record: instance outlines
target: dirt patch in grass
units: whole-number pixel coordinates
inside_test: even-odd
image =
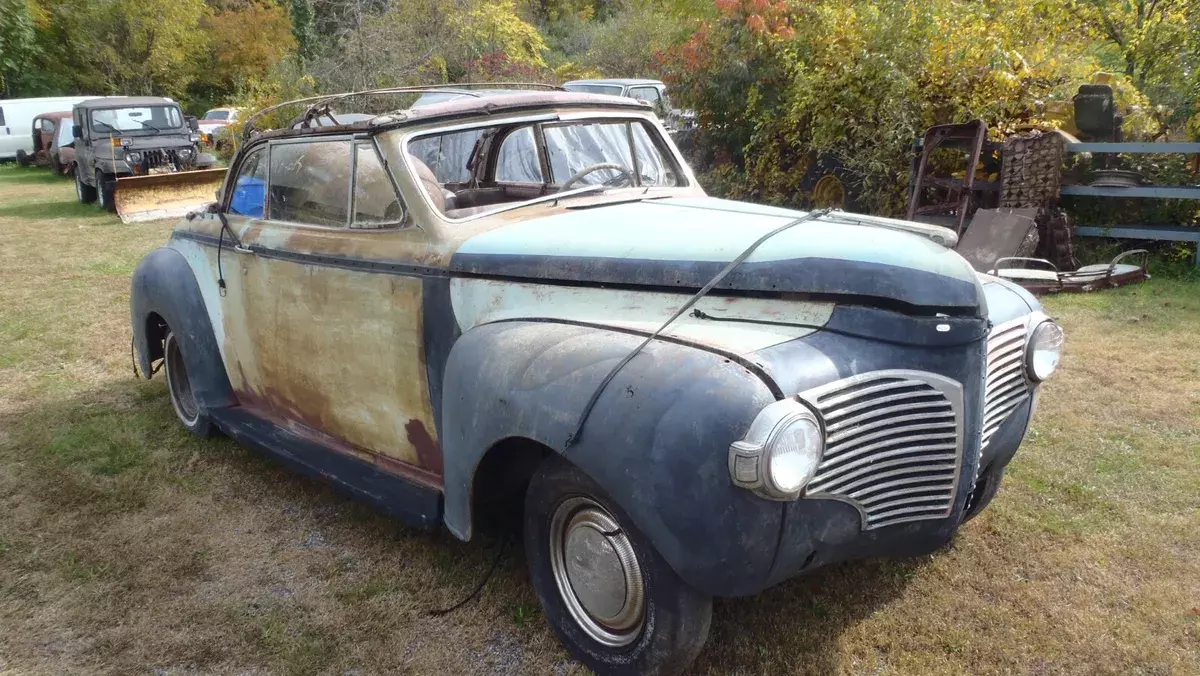
[[[73,184],[40,171],[0,167],[0,514],[0,670],[24,674],[232,673],[257,674],[583,674],[553,639],[529,585],[521,548],[511,546],[481,597],[450,616],[429,617],[428,610],[449,606],[471,590],[501,545],[497,535],[463,545],[447,534],[415,532],[225,440],[201,443],[175,423],[161,380],[134,381],[129,360],[128,274],[140,256],[166,240],[170,223],[124,225],[93,207],[74,204]],[[994,504],[945,551],[915,560],[863,562],[837,566],[750,598],[717,601],[711,638],[694,669],[695,674],[960,673],[1200,673],[1200,306],[1200,285],[1157,281],[1116,292],[1048,299],[1048,311],[1061,318],[1070,341],[1063,369],[1046,387],[1031,433]]]

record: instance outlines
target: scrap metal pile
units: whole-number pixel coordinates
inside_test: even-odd
[[[913,164],[913,186],[907,218],[951,227],[961,237],[957,249],[978,271],[1009,279],[1037,293],[1098,290],[1149,279],[1145,266],[1148,254],[1142,249],[1125,252],[1106,264],[1079,266],[1072,242],[1072,218],[1059,204],[1067,139],[1064,133],[1036,131],[1010,137],[1001,144],[987,143],[987,127],[979,120],[966,124],[932,126],[923,137],[919,156]],[[949,176],[935,174],[932,153],[949,147],[966,153],[966,168]],[[976,181],[978,169],[999,153],[999,184]],[[988,195],[993,202],[984,209],[979,195]]]

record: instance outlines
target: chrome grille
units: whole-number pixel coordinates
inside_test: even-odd
[[[917,371],[891,370],[865,373],[804,392],[800,396],[820,411],[826,426],[826,449],[816,474],[808,486],[805,497],[836,499],[855,505],[862,517],[864,530],[910,521],[944,518],[950,515],[961,469],[963,441],[962,388],[958,382],[935,374]]]
[[[177,165],[176,155],[174,150],[152,149],[150,150],[142,151],[143,159],[142,164],[148,169],[157,168],[166,165]]]
[[[1030,393],[1024,362],[1027,331],[1027,317],[996,326],[989,335],[987,350],[987,370],[985,380],[984,411],[981,441],[981,450],[986,447],[990,439],[1014,410],[1026,400]]]

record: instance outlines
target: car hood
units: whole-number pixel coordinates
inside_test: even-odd
[[[698,196],[698,198],[653,199],[570,210],[494,228],[466,240],[450,259],[451,272],[505,279],[684,291],[701,288],[761,236],[805,213]],[[967,262],[938,241],[951,245],[955,238],[949,231],[931,226],[834,212],[820,219],[797,225],[767,240],[717,286],[712,295],[728,290],[744,295],[804,294],[809,298],[879,305],[901,309],[975,316],[986,315],[986,301],[979,278]]]

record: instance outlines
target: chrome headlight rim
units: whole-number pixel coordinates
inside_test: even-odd
[[[1027,378],[1034,383],[1041,383],[1051,377],[1057,370],[1061,362],[1065,333],[1060,325],[1048,316],[1043,314],[1034,318],[1031,323],[1025,348],[1024,362]],[[1043,335],[1043,330],[1057,332],[1057,353],[1048,371],[1039,371],[1037,358],[1039,338]]]
[[[731,444],[729,462],[730,477],[735,485],[752,491],[761,497],[781,501],[798,500],[815,475],[825,450],[825,427],[822,416],[799,397],[790,397],[770,404],[762,409],[743,438]],[[801,476],[795,486],[781,486],[772,468],[775,464],[782,461],[783,451],[779,444],[782,435],[799,423],[813,426],[816,447],[806,449],[811,465]]]
[[[124,161],[130,165],[136,165],[141,163],[143,159],[142,152],[130,150],[124,154]]]

